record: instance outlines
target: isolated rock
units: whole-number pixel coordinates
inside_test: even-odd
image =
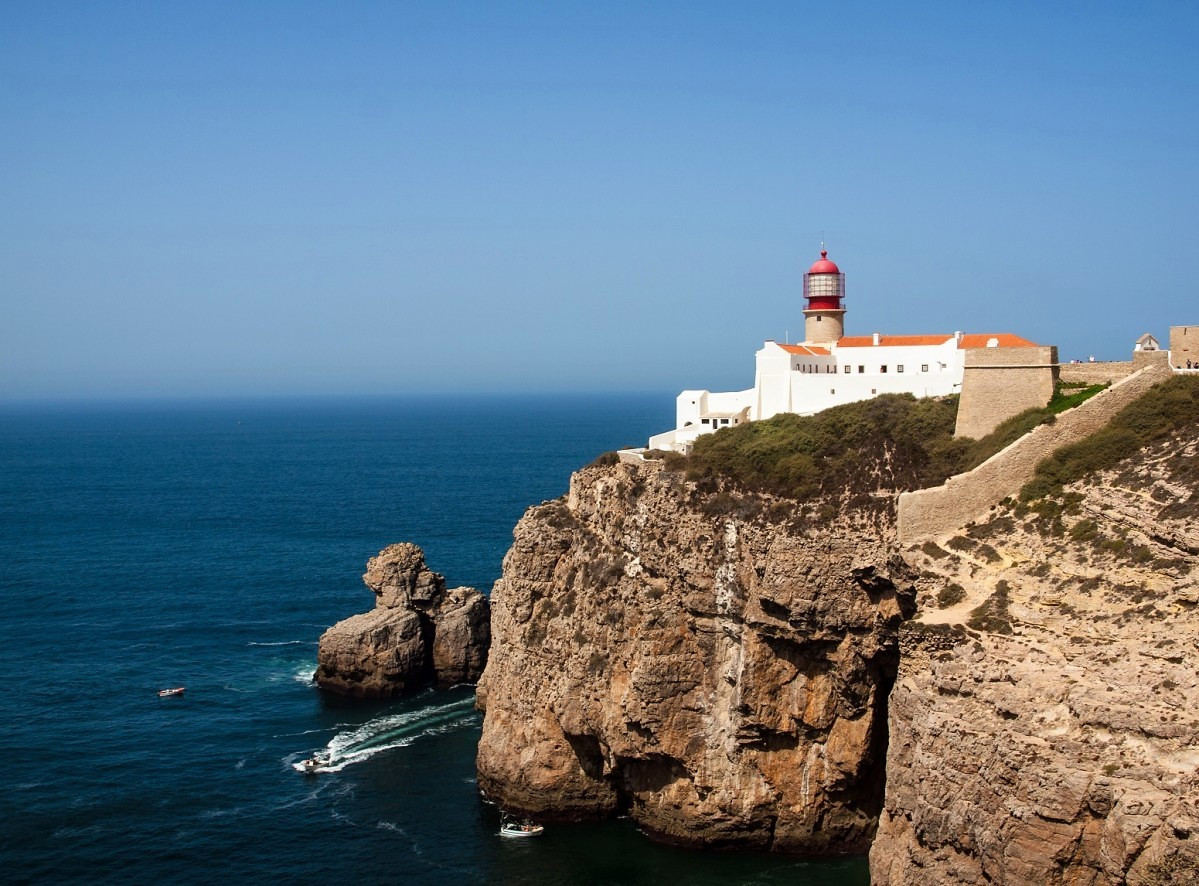
[[[502,806],[547,818],[585,818],[627,813],[643,828],[667,839],[691,844],[757,846],[819,854],[865,852],[882,799],[886,698],[896,666],[898,626],[915,605],[909,570],[888,548],[895,531],[891,498],[829,518],[791,502],[706,491],[653,464],[591,467],[574,474],[568,497],[530,509],[521,520],[492,596],[494,646],[477,695],[485,716],[478,756],[479,787]]]
[[[463,586],[446,592],[444,578],[426,567],[422,550],[409,542],[389,546],[368,562],[363,581],[376,594],[376,609],[339,622],[320,637],[316,681],[322,688],[342,694],[369,697],[390,697],[433,683],[441,687],[478,681],[486,662],[490,636],[488,600],[477,590]]]

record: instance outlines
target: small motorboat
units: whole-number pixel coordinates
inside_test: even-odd
[[[523,838],[540,836],[544,831],[544,827],[526,819],[520,820],[506,817],[501,821],[500,835],[504,837]]]
[[[296,769],[306,774],[313,774],[320,771],[329,765],[329,759],[319,754],[317,754],[294,765]]]
[[[176,688],[172,688],[159,690],[156,694],[160,697],[167,697],[184,695],[185,687],[178,687]]]

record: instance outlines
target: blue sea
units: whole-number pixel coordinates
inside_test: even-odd
[[[593,395],[581,397],[477,397],[7,406],[0,409],[0,634],[4,684],[0,697],[0,752],[6,762],[0,826],[0,876],[9,882],[564,883],[868,883],[864,859],[813,862],[758,853],[684,850],[652,843],[626,821],[550,827],[541,839],[515,841],[498,838],[499,811],[478,797],[473,756],[482,724],[469,689],[424,692],[398,702],[370,703],[327,696],[311,684],[319,634],[334,622],[373,607],[373,595],[360,582],[366,559],[391,542],[415,541],[449,584],[491,589],[517,520],[528,506],[565,493],[571,472],[605,450],[641,443],[673,420],[672,396]],[[293,765],[319,749],[333,754],[335,771],[303,776]],[[158,698],[157,689],[186,686],[182,697]]]

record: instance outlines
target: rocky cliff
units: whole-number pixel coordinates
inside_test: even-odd
[[[920,615],[901,630],[901,670],[891,697],[886,800],[870,860],[874,883],[1143,884],[1199,882],[1199,608],[1199,449],[1191,429],[1030,508],[1009,504],[996,509],[988,521],[904,552],[919,577]]]
[[[748,845],[814,853],[863,852],[871,839],[882,798],[887,696],[897,664],[897,628],[913,610],[912,572],[893,552],[893,500],[868,496],[854,507],[805,506],[764,496],[701,488],[655,463],[592,467],[574,474],[568,496],[530,509],[520,522],[491,597],[493,649],[477,695],[485,716],[478,756],[479,787],[506,808],[546,817],[586,818],[628,813],[647,831],[671,840],[704,845]]]
[[[695,482],[659,463],[594,466],[574,475],[568,497],[530,509],[520,523],[492,596],[494,648],[478,692],[486,713],[478,756],[479,785],[505,807],[550,818],[629,814],[651,833],[682,842],[820,853],[869,851],[875,883],[1150,884],[1199,882],[1199,387],[1175,380],[1150,391],[1037,469],[1032,502],[1003,501],[982,522],[903,546],[897,541],[893,492],[915,477],[920,460],[896,448],[837,456],[854,495],[833,501],[824,482],[809,503],[745,492],[701,472]],[[747,470],[759,468],[779,427],[764,430],[736,455]],[[822,463],[795,459],[796,470]]]
[[[376,608],[335,624],[321,636],[318,649],[318,666],[314,679],[322,688],[342,694],[367,697],[390,697],[432,683],[442,687],[478,680],[486,662],[490,638],[489,608],[487,600],[478,590],[462,587],[447,590],[443,576],[428,569],[421,548],[403,542],[386,548],[368,562],[363,581],[376,595]]]

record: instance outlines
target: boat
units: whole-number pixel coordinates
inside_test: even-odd
[[[185,691],[185,687],[179,687],[173,688],[158,690],[157,695],[161,697],[181,696]]]
[[[319,772],[329,764],[329,759],[319,754],[317,754],[294,765],[296,769],[307,774]]]
[[[504,837],[523,838],[540,836],[544,831],[544,827],[526,819],[519,820],[505,816],[501,822],[500,835]]]

